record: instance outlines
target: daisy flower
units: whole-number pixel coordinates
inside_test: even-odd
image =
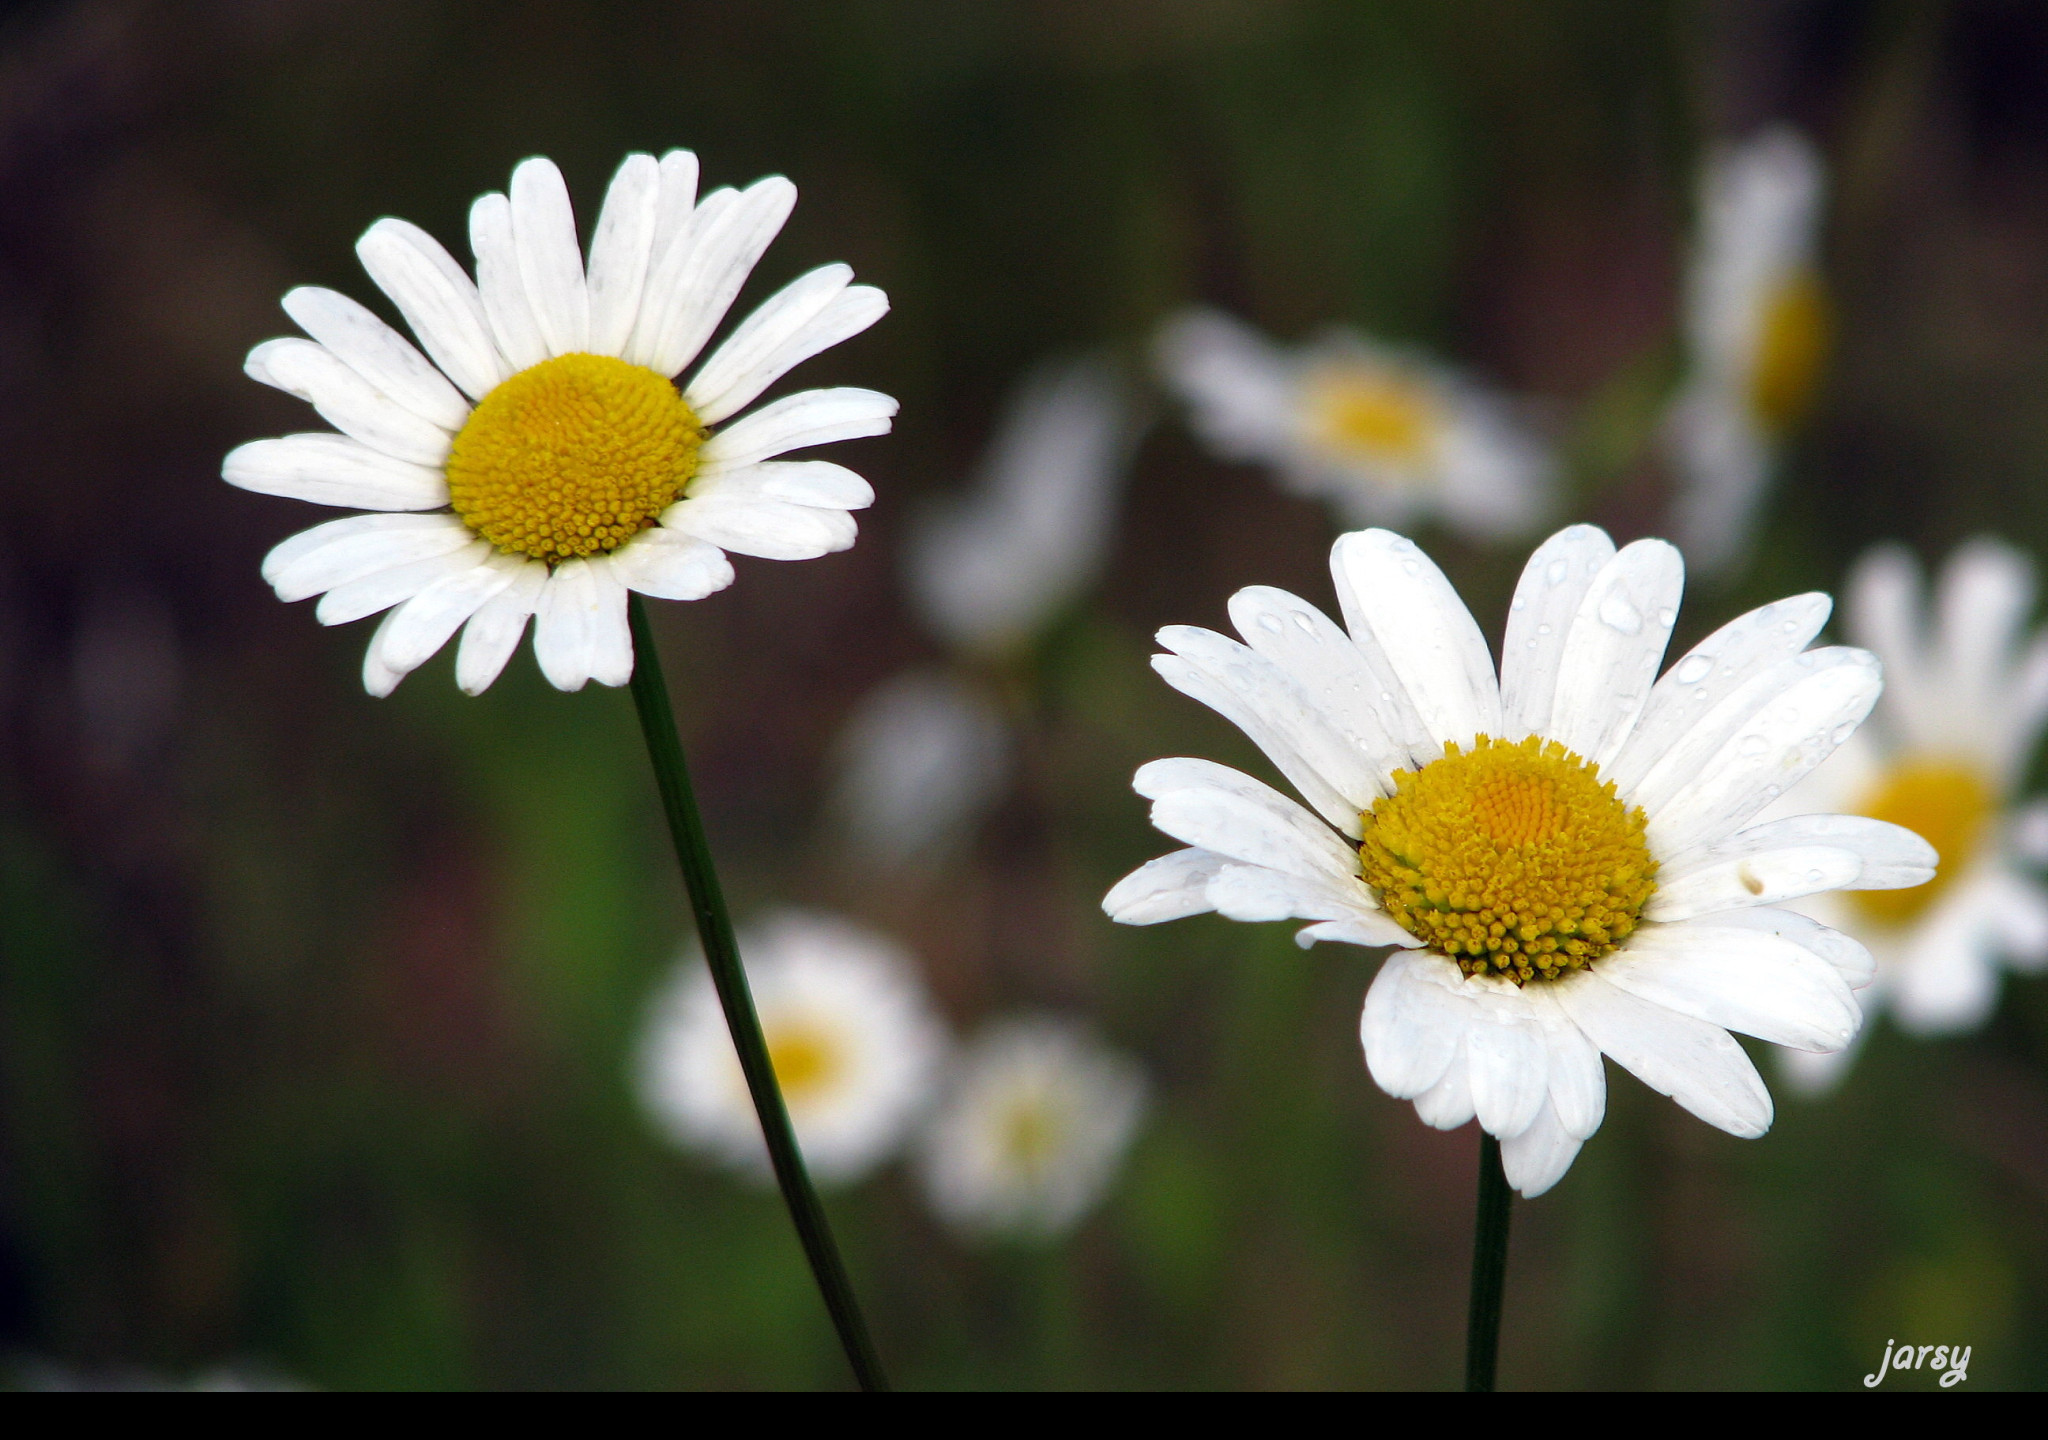
[[[1508,403],[1458,374],[1409,352],[1373,343],[1349,330],[1333,329],[1305,346],[1281,347],[1220,312],[1197,310],[1173,319],[1160,334],[1156,358],[1165,381],[1190,407],[1195,431],[1224,459],[1270,465],[1286,490],[1326,500],[1344,525],[1409,523],[1429,515],[1483,539],[1526,532],[1549,507],[1555,467],[1547,450],[1515,416]]]
[[[1930,607],[1917,561],[1899,546],[1881,547],[1859,562],[1847,588],[1850,634],[1883,660],[1888,682],[1884,698],[1867,725],[1780,808],[1830,808],[1896,822],[1925,835],[1942,856],[1939,874],[1914,888],[1812,897],[1799,907],[1858,938],[1876,957],[1876,981],[1858,996],[1866,1013],[1887,1007],[1905,1031],[1924,1036],[1959,1033],[1981,1025],[1996,1006],[2001,966],[2035,972],[2048,962],[2048,895],[2033,872],[2048,855],[2048,808],[2018,798],[2048,713],[2048,628],[2023,633],[2035,600],[2035,570],[2028,558],[1998,540],[1980,539],[1963,546],[1948,560]],[[1792,1077],[1814,1091],[1829,1088],[1845,1073],[1850,1054],[1787,1056]]]
[[[1910,887],[1931,877],[1935,853],[1913,832],[1877,819],[1832,815],[1747,824],[1851,735],[1881,690],[1878,661],[1858,648],[1805,649],[1830,612],[1826,596],[1796,596],[1736,618],[1655,678],[1679,605],[1683,566],[1673,546],[1650,539],[1617,550],[1601,530],[1579,524],[1550,537],[1529,559],[1510,607],[1498,679],[1484,636],[1440,570],[1407,539],[1380,529],[1345,535],[1333,547],[1332,571],[1348,634],[1309,604],[1275,588],[1245,588],[1229,604],[1243,643],[1191,626],[1162,630],[1161,676],[1240,726],[1307,802],[1306,808],[1251,777],[1201,759],[1156,760],[1136,773],[1157,827],[1191,847],[1150,862],[1112,889],[1104,904],[1112,919],[1143,925],[1213,910],[1237,920],[1308,919],[1298,939],[1396,947],[1369,988],[1360,1033],[1374,1080],[1439,1129],[1476,1119],[1500,1141],[1508,1182],[1530,1196],[1559,1180],[1605,1113],[1603,1053],[1705,1121],[1741,1137],[1761,1136],[1773,1120],[1771,1096],[1731,1030],[1805,1050],[1843,1049],[1861,1019],[1851,991],[1871,978],[1871,956],[1855,941],[1779,904],[1828,889]]]
[[[1669,431],[1680,480],[1675,519],[1681,545],[1699,569],[1725,568],[1742,553],[1777,452],[1811,407],[1829,350],[1832,318],[1815,256],[1823,186],[1823,163],[1809,142],[1791,130],[1774,129],[1716,154],[1706,169],[1700,203],[1700,231],[1688,279],[1685,322],[1690,374],[1673,406]]]
[[[1107,556],[1117,495],[1133,433],[1123,386],[1108,363],[1093,358],[1043,365],[1021,384],[967,494],[926,514],[906,553],[909,590],[926,625],[958,651],[969,656],[997,656],[1029,639],[1061,608],[1094,582]]]
[[[869,389],[808,390],[741,413],[795,364],[868,328],[887,310],[886,297],[835,263],[808,272],[765,301],[677,387],[673,380],[699,356],[795,203],[795,187],[779,176],[698,197],[694,154],[629,155],[611,184],[584,262],[566,185],[550,160],[529,158],[514,170],[508,194],[484,194],[469,212],[475,282],[430,235],[400,219],[378,220],[356,246],[365,269],[414,331],[420,350],[355,301],[329,289],[295,288],[282,304],[308,336],[260,343],[245,363],[251,377],[306,400],[337,430],[252,442],[228,454],[223,476],[241,488],[368,512],[322,524],[275,547],[262,574],[286,602],[321,595],[316,618],[333,625],[387,611],[364,656],[365,688],[381,697],[461,630],[456,681],[470,695],[493,683],[534,618],[536,660],[556,688],[625,684],[633,670],[626,592],[693,601],[732,583],[728,552],[778,559],[805,559],[850,547],[871,487],[842,466],[774,458],[802,448],[888,431],[897,403]]]
[[[842,919],[794,911],[773,913],[740,936],[762,1032],[806,1165],[818,1180],[848,1182],[863,1176],[894,1153],[928,1102],[947,1042],[911,958],[888,939]],[[758,1123],[712,982],[702,964],[687,960],[653,1007],[641,1054],[641,1091],[658,1122],[673,1138],[766,1180],[770,1170]]]
[[[838,739],[839,773],[831,806],[847,827],[853,852],[884,864],[902,865],[939,852],[1002,795],[1013,771],[1010,736],[1003,713],[981,685],[942,669],[923,669],[895,676],[866,695],[855,709]]]
[[[926,1195],[940,1217],[964,1233],[1050,1238],[1069,1230],[1095,1203],[1110,1183],[1143,1113],[1146,1084],[1136,1064],[1102,1045],[1080,1026],[1048,1016],[1000,1022],[977,1039],[960,1061],[949,1099],[926,1129],[918,1156]]]

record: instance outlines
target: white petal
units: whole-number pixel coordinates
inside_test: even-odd
[[[857,522],[843,510],[814,508],[780,501],[714,495],[682,500],[662,514],[661,524],[669,529],[703,540],[724,550],[773,560],[802,560],[847,550],[857,539]]]
[[[1121,880],[1108,893],[1103,902],[1104,913],[1119,924],[1148,925],[1208,912],[1213,908],[1206,895],[1208,883],[1227,862],[1224,857],[1192,847],[1153,859]]]
[[[1341,536],[1333,549],[1332,570],[1339,578],[1339,594],[1355,638],[1361,622],[1371,631],[1434,739],[1469,746],[1476,734],[1500,734],[1501,723],[1498,688],[1486,643],[1476,623],[1442,572],[1410,541],[1389,531],[1373,529]]]
[[[657,526],[641,532],[609,557],[612,573],[628,589],[654,597],[678,601],[698,600],[732,584],[735,571],[722,550],[708,542]]]
[[[1887,725],[1896,725],[1908,743],[1921,746],[1937,740],[1947,731],[1942,712],[1950,698],[1943,693],[1922,627],[1923,583],[1919,560],[1903,546],[1884,543],[1865,553],[1851,572],[1845,585],[1847,630],[1852,641],[1878,654],[1887,668]]]
[[[408,222],[386,217],[372,225],[357,244],[357,254],[367,273],[392,301],[438,368],[472,399],[480,399],[512,372],[493,341],[480,296],[468,275],[435,239]]]
[[[1911,1035],[1928,1038],[1967,1033],[1985,1024],[1996,1007],[2001,980],[1985,925],[1974,916],[1951,914],[1934,923],[1924,922],[1888,973],[1888,995],[1899,1026]]]
[[[560,691],[579,691],[592,676],[598,658],[600,613],[604,604],[603,584],[587,560],[573,559],[555,567],[541,593],[535,616],[535,655],[545,677]]]
[[[458,390],[407,341],[366,308],[344,294],[318,287],[298,287],[285,294],[282,308],[312,337],[373,387],[427,422],[454,433],[466,423],[471,409]]]
[[[1356,838],[1361,832],[1360,813],[1384,793],[1380,778],[1367,755],[1329,722],[1291,677],[1257,653],[1221,635],[1197,627],[1168,626],[1155,637],[1178,657],[1155,656],[1154,667],[1171,685],[1223,714],[1254,740],[1310,804],[1333,825]]]
[[[1595,972],[1610,984],[1647,1001],[1706,1022],[1799,1050],[1834,1050],[1846,1047],[1860,1023],[1860,1010],[1846,982],[1834,967],[1792,941],[1754,929],[1718,926],[1711,919],[1671,925],[1645,924],[1618,951],[1599,962]]]
[[[395,459],[346,436],[325,432],[311,432],[245,443],[229,453],[223,463],[223,479],[245,490],[329,505],[384,511],[421,511],[441,508],[449,502],[445,477],[439,470]]]
[[[1501,1158],[1504,1174],[1510,1186],[1525,1198],[1534,1198],[1547,1192],[1567,1173],[1582,1145],[1582,1138],[1574,1136],[1563,1123],[1553,1105],[1546,1103],[1534,1121],[1518,1135],[1502,1141]]]
[[[821,266],[802,275],[764,302],[728,337],[694,375],[683,393],[705,424],[715,424],[744,407],[784,371],[779,371],[754,383],[756,372],[788,341],[826,310],[853,280],[852,267],[837,263]]]
[[[1470,1063],[1470,1083],[1476,1114],[1483,1129],[1505,1140],[1524,1132],[1540,1112],[1548,1094],[1548,1054],[1530,1002],[1507,982],[1466,981],[1473,1003],[1463,1040]]]
[[[1643,916],[1656,922],[1675,922],[1749,906],[1769,906],[1819,892],[1851,887],[1861,872],[1863,863],[1857,853],[1840,847],[1809,845],[1767,849],[1696,863],[1682,876],[1661,877]]]
[[[1403,949],[1389,955],[1369,988],[1361,1018],[1361,1039],[1371,1077],[1388,1094],[1398,1099],[1414,1099],[1437,1086],[1456,1057],[1462,1063],[1459,1044],[1467,1026],[1469,1006],[1461,992],[1463,979],[1454,963],[1425,951]]]
[[[1393,927],[1391,932],[1374,927],[1384,937],[1373,944],[1409,944],[1413,939],[1376,908],[1369,892],[1359,881],[1338,882],[1319,876],[1310,878],[1250,865],[1226,865],[1209,884],[1208,897],[1218,914],[1234,920],[1256,922],[1301,919],[1324,921],[1349,920],[1365,917],[1368,924],[1380,920]]]
[[[1576,1025],[1603,1051],[1654,1090],[1672,1097],[1680,1106],[1718,1128],[1746,1139],[1766,1133],[1774,1116],[1769,1092],[1741,1046],[1724,1029],[1638,998],[1606,982],[1597,971],[1586,971],[1554,983],[1553,995]]]
[[[590,624],[592,646],[589,676],[598,683],[614,688],[626,685],[633,674],[635,655],[628,620],[629,593],[613,573],[611,558],[596,555],[588,561],[594,583],[595,605]]]
[[[1304,927],[1294,936],[1296,945],[1305,950],[1320,942],[1344,943],[1366,948],[1411,945],[1415,939],[1382,912],[1358,910],[1342,919],[1321,922]]]
[[[449,553],[382,568],[335,586],[321,599],[314,613],[319,623],[329,626],[348,623],[410,599],[437,581],[475,567],[493,552],[489,543],[478,538],[462,548]]]
[[[1461,1038],[1441,1078],[1434,1086],[1415,1097],[1413,1103],[1418,1116],[1424,1123],[1440,1130],[1453,1130],[1471,1121],[1476,1117],[1469,1081],[1470,1067]]]
[[[1815,593],[1785,599],[1753,610],[1715,631],[1669,669],[1652,690],[1648,705],[1612,766],[1602,767],[1624,796],[1629,796],[1652,767],[1718,705],[1764,671],[1800,653],[1825,624],[1832,604],[1827,595]]]
[[[783,501],[815,508],[850,510],[865,509],[874,502],[874,490],[864,478],[845,467],[826,461],[768,461],[693,479],[690,486],[691,498],[727,497]]]
[[[1672,858],[1663,865],[1647,914],[1652,920],[1674,920],[1745,905],[1774,905],[1786,899],[1834,888],[1891,889],[1918,886],[1933,877],[1937,858],[1931,846],[1912,831],[1881,821],[1855,815],[1802,815],[1750,827],[1722,841]]]
[[[1781,1079],[1797,1094],[1809,1100],[1823,1099],[1835,1092],[1846,1078],[1861,1047],[1860,1043],[1853,1043],[1849,1048],[1834,1052],[1809,1052],[1782,1048],[1777,1051]],[[1870,1027],[1866,1024],[1858,1037],[1869,1033]]]
[[[708,423],[736,413],[798,364],[867,330],[890,310],[886,294],[875,286],[853,285],[838,293],[825,308],[782,340],[779,345],[732,379],[728,388],[702,414]]]
[[[2037,881],[1999,866],[1993,867],[1984,882],[1990,894],[1990,914],[1994,933],[2006,962],[2014,969],[2026,973],[2038,972],[2048,961],[2048,894]]]
[[[639,362],[663,375],[677,375],[696,357],[731,305],[752,270],[787,219],[796,202],[796,187],[782,176],[765,177],[723,204],[718,194],[708,196],[658,265],[633,343],[646,358]]]
[[[1547,735],[1603,769],[1613,761],[1647,703],[1678,610],[1683,584],[1683,563],[1676,548],[1660,540],[1641,540],[1624,547],[1599,573],[1578,607],[1563,651]]]
[[[892,398],[871,390],[843,387],[802,392],[784,397],[747,415],[710,437],[700,453],[700,473],[708,475],[756,464],[789,451],[850,439],[887,433],[899,404]]]
[[[466,695],[479,695],[493,683],[516,650],[528,618],[534,611],[550,574],[546,565],[538,561],[529,561],[518,568],[507,588],[481,606],[465,627],[456,662],[457,685]]]
[[[671,188],[665,159],[662,198],[658,208],[656,238],[636,322],[621,358],[653,369],[665,365],[662,348],[666,329],[688,303],[691,258],[703,236],[739,201],[738,192],[726,186],[713,191],[679,213],[671,208]],[[686,181],[694,194],[695,171],[692,165]],[[660,371],[673,377],[675,371]]]
[[[419,465],[438,468],[445,460],[452,440],[448,431],[417,416],[371,385],[330,352],[310,340],[283,338],[264,342],[251,350],[244,367],[251,377],[307,401],[336,428],[384,454]]]
[[[549,358],[549,350],[537,324],[521,273],[513,231],[510,201],[501,193],[493,192],[481,196],[473,203],[469,217],[470,242],[476,260],[478,288],[496,347],[515,371],[524,370]]]
[[[649,258],[650,273],[681,233],[693,214],[699,180],[699,162],[692,151],[673,149],[664,153],[659,162],[659,194],[654,239]]]
[[[1605,1075],[1600,1051],[1559,1006],[1547,983],[1523,987],[1536,1021],[1540,1026],[1547,1055],[1549,1102],[1559,1122],[1570,1136],[1582,1141],[1596,1132],[1605,1115]]]
[[[311,528],[287,539],[269,552],[262,565],[262,576],[285,602],[301,600],[384,569],[458,551],[475,540],[473,534],[453,515],[374,514],[348,517]]]
[[[1526,563],[1510,606],[1501,660],[1501,683],[1504,737],[1515,742],[1533,733],[1550,734],[1551,715],[1566,638],[1581,601],[1597,575],[1616,553],[1611,539],[1598,527],[1580,524],[1561,529],[1536,549]]]
[[[394,610],[379,635],[380,660],[392,675],[392,684],[431,658],[481,606],[508,588],[528,562],[522,557],[495,553],[472,568],[437,581]]]
[[[521,281],[544,344],[553,356],[590,350],[590,305],[573,209],[565,181],[552,161],[540,156],[524,160],[513,172],[509,198],[514,247]]]
[[[1325,876],[1343,882],[1359,873],[1355,851],[1301,807],[1249,776],[1205,760],[1178,758],[1151,762],[1139,769],[1132,782],[1137,792],[1154,800],[1152,822],[1166,834],[1236,860],[1307,877]]]
[[[1794,911],[1772,908],[1749,908],[1716,914],[1711,921],[1716,927],[1754,930],[1780,937],[1808,951],[1835,968],[1852,991],[1871,985],[1877,970],[1873,956],[1861,942],[1806,915]]]
[[[1675,855],[1730,834],[1808,773],[1854,732],[1874,703],[1882,685],[1879,665],[1866,651],[1833,652],[1841,663],[1820,664],[1831,652],[1823,649],[1785,663],[1797,672],[1810,657],[1815,663],[1812,669],[1753,713],[1661,805],[1638,799],[1650,813],[1646,833],[1655,855]],[[1692,754],[1690,745],[1681,741],[1664,763]],[[1713,734],[1716,716],[1711,714],[1695,729]],[[1723,705],[1738,708],[1745,698],[1738,693]],[[1659,778],[1654,770],[1643,788],[1647,791]]]
[[[1283,591],[1263,586],[1242,588],[1228,602],[1231,619],[1251,649],[1285,673],[1356,754],[1373,788],[1359,790],[1362,805],[1378,794],[1392,794],[1391,772],[1411,765],[1410,741],[1424,735],[1418,717],[1392,710],[1383,718],[1381,697],[1393,695],[1394,688],[1341,629],[1311,605]],[[1389,726],[1388,717],[1403,733],[1398,741]]]
[[[1179,315],[1162,327],[1154,349],[1163,380],[1191,406],[1191,422],[1202,439],[1226,459],[1280,461],[1292,450],[1298,366],[1254,330],[1215,311],[1197,310]]]
[[[623,352],[636,322],[653,249],[661,192],[660,165],[650,154],[629,153],[611,181],[590,246],[587,283],[590,352],[615,357]]]
[[[1981,536],[1960,546],[1945,564],[1936,597],[1941,663],[1962,694],[1951,696],[1951,702],[1969,706],[2001,700],[2007,668],[2019,631],[2034,607],[2036,586],[2033,564],[2024,554],[2003,541]]]

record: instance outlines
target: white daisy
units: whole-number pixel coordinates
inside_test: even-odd
[[[1689,273],[1686,315],[1689,374],[1672,409],[1670,431],[1680,482],[1675,519],[1680,542],[1697,569],[1719,569],[1733,562],[1744,548],[1777,451],[1811,406],[1830,345],[1830,313],[1818,268],[1816,248],[1824,179],[1821,159],[1808,141],[1791,130],[1774,129],[1717,153],[1706,167],[1700,203],[1699,233]]]
[[[770,916],[739,936],[761,1027],[806,1165],[819,1181],[854,1181],[891,1156],[928,1103],[947,1042],[911,958],[891,941],[860,926],[828,916],[786,910]],[[675,1138],[766,1180],[770,1174],[765,1144],[714,987],[700,959],[691,957],[656,1001],[640,1053],[641,1090],[656,1119]]]
[[[1881,893],[1814,896],[1798,907],[1860,939],[1876,957],[1876,980],[1858,996],[1866,1013],[1887,1006],[1905,1031],[1924,1036],[1958,1033],[1982,1025],[1997,1003],[2001,965],[2036,972],[2048,963],[2048,895],[2034,874],[2044,857],[2048,811],[2018,799],[2048,712],[2048,628],[2023,633],[2035,600],[2035,568],[2025,556],[1997,540],[1980,539],[1958,549],[1945,566],[1932,607],[1926,602],[1919,565],[1909,551],[1889,545],[1867,555],[1850,578],[1847,617],[1852,636],[1882,659],[1889,683],[1871,722],[1780,807],[1788,813],[1824,807],[1898,822],[1926,836],[1941,855],[1941,871],[1925,885]],[[1807,1087],[1824,1090],[1842,1078],[1849,1054],[1789,1056],[1791,1075]]]
[[[1342,524],[1407,523],[1429,515],[1483,539],[1520,533],[1538,523],[1550,506],[1555,466],[1547,450],[1516,417],[1508,403],[1448,369],[1406,351],[1379,345],[1339,328],[1306,345],[1282,348],[1225,314],[1197,310],[1173,319],[1161,332],[1156,354],[1165,382],[1191,406],[1193,427],[1223,458],[1272,466],[1287,490],[1327,500]]]
[[[1032,637],[1055,613],[1094,582],[1107,555],[1117,494],[1133,434],[1123,383],[1106,361],[1087,359],[1046,364],[1028,376],[1015,395],[968,494],[931,512],[913,536],[906,557],[910,591],[925,624],[956,649],[971,656],[999,655]]]
[[[1827,597],[1807,594],[1760,608],[1722,627],[1652,684],[1679,606],[1683,564],[1672,545],[1647,539],[1617,551],[1602,530],[1580,524],[1553,535],[1529,559],[1510,609],[1499,680],[1483,635],[1441,572],[1409,539],[1377,529],[1340,537],[1331,564],[1348,634],[1303,600],[1264,586],[1238,591],[1229,608],[1245,644],[1190,626],[1162,630],[1161,676],[1243,728],[1309,803],[1306,809],[1251,777],[1201,759],[1157,760],[1136,774],[1156,826],[1192,847],[1150,862],[1111,890],[1104,908],[1123,923],[1151,923],[1212,910],[1239,920],[1310,919],[1298,938],[1400,947],[1383,965],[1366,999],[1361,1034],[1374,1080],[1440,1129],[1473,1119],[1500,1139],[1509,1182],[1529,1196],[1554,1185],[1604,1115],[1603,1052],[1701,1118],[1740,1137],[1762,1135],[1774,1116],[1769,1093],[1730,1029],[1805,1050],[1842,1049],[1860,1023],[1852,989],[1869,981],[1872,960],[1857,942],[1777,904],[1829,888],[1899,888],[1929,879],[1934,852],[1912,832],[1871,818],[1812,816],[1742,828],[1852,734],[1880,692],[1879,664],[1861,649],[1805,649],[1829,614]]]
[[[1005,1021],[988,1029],[961,1058],[949,1099],[927,1127],[920,1148],[920,1170],[929,1201],[940,1217],[965,1233],[1050,1238],[1071,1229],[1108,1187],[1143,1113],[1146,1084],[1135,1063],[1102,1045],[1080,1026],[1050,1016]]]
[[[869,389],[810,390],[740,413],[795,364],[866,329],[887,310],[887,298],[836,263],[810,271],[764,302],[677,388],[670,380],[695,361],[793,206],[796,188],[780,176],[698,197],[694,154],[629,155],[612,182],[584,264],[566,185],[551,161],[529,158],[514,171],[508,194],[484,194],[469,213],[476,282],[427,233],[397,218],[377,221],[356,246],[364,267],[411,327],[426,355],[352,299],[322,288],[293,289],[283,306],[311,337],[269,340],[249,353],[248,374],[310,402],[338,431],[251,442],[226,457],[224,478],[245,489],[373,512],[330,522],[286,540],[266,557],[262,573],[285,601],[322,596],[316,618],[334,625],[388,610],[365,655],[365,687],[382,696],[463,628],[456,680],[471,695],[493,683],[533,615],[537,662],[557,688],[625,684],[633,670],[626,593],[696,600],[732,582],[727,552],[796,560],[847,548],[873,491],[861,477],[833,463],[776,461],[788,451],[888,431],[897,403]]]
[[[862,699],[839,736],[839,774],[831,806],[848,829],[852,852],[888,866],[909,863],[938,853],[1002,795],[1012,769],[1011,739],[1003,715],[982,686],[943,670],[916,670],[886,681]]]

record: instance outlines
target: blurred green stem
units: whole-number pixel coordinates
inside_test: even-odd
[[[825,1215],[803,1161],[772,1066],[693,793],[654,639],[640,595],[629,596],[629,620],[635,655],[631,690],[706,958],[767,1145],[777,1181],[847,1358],[863,1390],[883,1392],[888,1386]]]
[[[1512,1198],[1501,1161],[1500,1143],[1492,1134],[1482,1134],[1469,1310],[1465,1391],[1492,1392],[1495,1386]]]

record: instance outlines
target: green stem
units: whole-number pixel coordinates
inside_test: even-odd
[[[1492,1134],[1482,1134],[1469,1310],[1465,1391],[1492,1392],[1495,1386],[1512,1198],[1502,1165],[1499,1141]]]
[[[629,596],[629,619],[635,654],[631,690],[708,965],[759,1120],[779,1186],[841,1343],[863,1391],[885,1391],[888,1385],[824,1213],[801,1156],[764,1039],[690,782],[653,636],[641,597]]]

